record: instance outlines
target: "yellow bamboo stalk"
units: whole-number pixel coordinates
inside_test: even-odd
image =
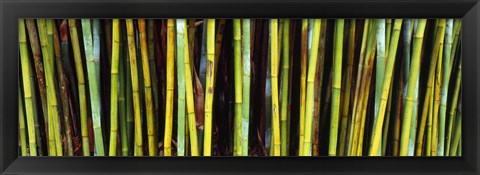
[[[111,119],[110,124],[111,122],[110,129],[110,133],[109,156],[116,156],[117,150],[117,142],[118,120],[118,90],[119,86],[118,81],[119,71],[119,61],[120,45],[119,47],[120,39],[120,28],[119,19],[113,19],[112,26],[112,52],[111,57],[112,55],[111,62],[111,82],[110,115]]]
[[[203,156],[211,156],[212,138],[212,113],[213,105],[214,91],[214,87],[215,79],[214,81],[215,59],[215,19],[207,19],[207,55],[206,78],[206,85],[205,108],[205,122]]]
[[[168,19],[167,24],[167,49],[166,72],[166,110],[165,126],[164,141],[164,156],[172,156],[171,145],[172,140],[173,122],[173,118],[174,96],[174,89],[175,77],[174,73],[175,69],[174,67],[175,47],[175,28],[174,19]]]
[[[273,156],[280,156],[281,147],[280,132],[279,104],[278,99],[278,69],[279,65],[278,46],[278,19],[270,19],[271,41],[271,48],[270,52],[271,58],[271,76],[272,98],[272,111],[273,145]]]
[[[127,37],[128,44],[129,54],[131,77],[133,102],[134,114],[134,123],[135,127],[134,128],[135,148],[136,152],[135,156],[143,156],[143,149],[142,128],[140,110],[140,100],[139,89],[138,76],[136,52],[135,39],[133,19],[126,19]]]

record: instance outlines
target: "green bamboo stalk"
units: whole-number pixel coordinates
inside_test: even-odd
[[[19,79],[18,86],[18,110],[19,126],[18,124],[19,130],[20,152],[20,156],[27,156],[27,148],[26,137],[27,137],[25,129],[25,114],[24,110],[23,99],[21,95],[21,92],[20,81]],[[20,27],[19,30],[21,30]]]
[[[49,56],[47,59],[49,65],[47,66],[51,69],[49,73],[45,75],[51,76],[52,83],[50,88],[52,88],[49,90],[55,94],[57,93],[57,80],[55,76],[56,73],[54,67],[54,46],[53,27],[54,29],[53,19],[46,19],[46,29],[47,43],[48,41],[47,47]],[[61,131],[62,131],[59,117],[60,113],[60,111],[59,106],[57,101],[58,99],[56,95],[52,97],[52,101],[50,103],[51,107],[53,111],[52,115],[51,115],[53,123],[51,124],[53,125],[57,156],[63,156],[62,140],[61,135]],[[48,87],[48,79],[47,81],[47,89]]]
[[[23,19],[19,19],[19,34],[20,54],[22,74],[23,87],[24,93],[24,97],[27,125],[28,134],[29,150],[29,156],[37,156],[37,150],[36,135],[34,125],[34,118],[32,96],[32,89],[29,76],[30,72],[29,67],[30,63],[28,52],[26,37],[25,27],[25,23]],[[19,112],[19,116],[20,120],[23,119],[23,105],[19,105],[19,110],[21,106],[21,113]],[[21,97],[20,88],[19,90],[19,98]],[[25,145],[25,137],[22,144]],[[22,103],[21,99],[18,103]],[[26,156],[26,149],[25,154]]]
[[[158,85],[157,70],[155,62],[155,53],[154,46],[155,48],[154,39],[154,26],[155,24],[154,19],[148,19],[147,22],[147,33],[148,53],[149,67],[150,77],[152,77],[151,83],[152,85],[153,108],[153,112],[155,117],[153,117],[155,125],[155,131],[159,130],[158,129],[158,122],[157,118],[160,115],[159,111],[160,109],[159,102]],[[157,132],[154,133],[155,137],[155,143],[158,143],[158,137]],[[155,152],[158,152],[158,146],[154,147]]]
[[[376,39],[377,43],[376,42],[377,50],[376,69],[376,73],[375,100],[375,104],[374,108],[375,113],[374,122],[377,120],[381,94],[382,90],[384,76],[385,70],[385,39],[385,19],[377,19],[376,33],[377,33]],[[410,23],[405,23],[408,24]]]
[[[428,114],[428,118],[427,135],[425,148],[425,152],[424,155],[427,156],[431,156],[431,150],[433,130],[432,125],[433,127],[433,95],[431,95],[429,101],[430,101],[429,104],[428,110],[429,110]],[[434,89],[432,88],[430,93],[433,94]],[[418,148],[416,149],[420,149],[420,150],[422,149]],[[435,81],[434,79],[433,81]]]
[[[135,156],[143,156],[143,147],[141,123],[140,108],[139,84],[138,79],[136,51],[134,31],[133,20],[131,19],[126,19],[127,36],[129,52],[130,67],[131,81],[132,87],[133,105],[134,129],[134,136],[135,144],[134,148],[136,153]]]
[[[75,62],[77,79],[79,95],[80,113],[80,117],[82,141],[82,148],[84,156],[89,156],[90,154],[89,142],[87,125],[87,105],[86,98],[85,81],[83,68],[79,42],[75,19],[69,19],[68,21],[70,30],[72,46],[74,54],[74,58]]]
[[[386,48],[387,48],[385,52],[385,56],[387,60],[388,58],[389,50],[388,48],[390,47],[392,31],[392,19],[386,19]]]
[[[186,93],[187,113],[190,139],[191,149],[191,155],[193,156],[197,156],[199,155],[198,146],[196,123],[193,94],[192,76],[192,72],[190,64],[190,59],[189,54],[190,56],[188,37],[188,30],[184,30],[187,28],[186,21],[182,19],[183,23],[184,37],[183,35],[184,43],[184,66],[185,72],[184,70],[185,76]],[[177,20],[177,24],[178,26],[178,22]]]
[[[440,113],[439,116],[439,135],[438,152],[438,156],[443,156],[445,153],[445,127],[447,107],[447,99],[448,91],[450,76],[451,68],[453,63],[451,55],[453,40],[453,19],[448,19],[446,29],[444,51],[444,57],[443,66],[444,68],[442,72],[443,73],[441,91]]]
[[[175,70],[174,66],[175,56],[175,26],[174,19],[168,19],[167,24],[167,50],[166,77],[167,81],[166,88],[166,115],[165,122],[164,145],[164,156],[172,156],[171,148],[173,125],[173,118],[174,96],[174,90],[175,76],[174,72]],[[178,114],[179,122],[181,118],[184,121],[184,112],[183,115]],[[183,156],[184,149],[177,151]],[[177,37],[177,41],[183,39],[182,36]],[[183,56],[182,53],[179,53],[178,56],[179,57]],[[184,135],[185,134],[178,132],[180,138],[180,134]],[[184,132],[184,123],[181,126],[182,126]],[[182,148],[184,143],[182,139]],[[179,96],[180,98],[180,92],[178,92]],[[180,46],[178,50],[180,51]],[[180,109],[180,103],[179,106]]]
[[[280,146],[281,142],[280,133],[280,121],[279,114],[278,91],[278,69],[279,65],[278,46],[278,19],[271,19],[270,21],[271,51],[270,49],[271,63],[271,76],[272,98],[272,113],[273,145],[273,156],[280,156]]]
[[[89,84],[89,91],[91,103],[92,116],[93,122],[95,146],[95,151],[96,155],[100,156],[104,156],[103,137],[102,135],[101,120],[100,97],[98,83],[99,85],[99,80],[97,77],[97,70],[95,54],[95,47],[101,47],[94,44],[92,36],[92,30],[91,23],[90,19],[82,19],[82,29],[84,42],[84,46],[86,59],[87,69]]]
[[[312,24],[313,29],[312,34],[312,42],[310,52],[308,55],[309,56],[307,84],[306,94],[305,121],[305,126],[303,148],[303,156],[307,156],[311,155],[312,139],[313,117],[314,105],[313,107],[314,101],[314,92],[315,76],[318,57],[318,51],[320,36],[321,19],[314,19]]]
[[[328,156],[337,156],[337,146],[338,130],[340,110],[340,105],[341,77],[342,69],[341,71],[342,63],[343,42],[344,28],[344,19],[336,19],[335,27],[334,40],[334,48],[333,65],[334,65],[333,69],[334,75],[333,73],[332,94],[332,100],[331,115],[330,130],[329,147]]]
[[[433,127],[432,136],[432,144],[431,155],[434,156],[438,156],[438,138],[439,132],[438,134],[439,124],[439,112],[440,100],[441,86],[443,79],[441,73],[442,75],[442,69],[444,69],[442,62],[443,62],[443,46],[444,44],[443,39],[440,42],[440,48],[438,57],[439,61],[437,63],[437,67],[435,76],[436,80],[435,79],[434,96],[433,118],[433,122],[432,129]]]
[[[125,68],[125,56],[128,55],[124,52],[128,49],[124,49],[124,31],[122,27],[122,21],[120,20],[118,21],[119,25],[118,27],[119,37],[119,64],[118,62],[119,86],[118,92],[119,96],[118,99],[119,113],[121,144],[122,156],[128,156],[130,150],[129,145],[130,143],[128,139],[129,134],[127,124],[127,117],[126,86],[126,80],[127,76]]]
[[[126,131],[127,136],[129,152],[128,154],[131,155],[134,151],[136,147],[135,145],[135,141],[133,136],[134,134],[134,124],[133,120],[134,116],[133,105],[133,93],[132,86],[131,71],[129,51],[128,42],[128,32],[126,26],[126,20],[124,20],[124,25],[122,26],[123,34],[123,43],[125,43],[124,51],[125,59],[124,57],[125,64],[124,62],[125,67],[124,71],[125,81],[125,95],[126,107],[125,111],[126,115],[126,125],[127,133]]]
[[[369,155],[372,156],[377,155],[380,145],[381,130],[382,130],[387,100],[390,87],[392,79],[392,75],[394,66],[399,37],[403,19],[395,19],[394,24],[391,42],[389,48],[389,52],[387,61],[387,65],[385,73],[385,76],[383,84],[381,101],[377,120],[374,124],[372,135],[372,140],[370,146],[370,150]]]
[[[299,111],[300,109],[299,120],[299,155],[303,155],[304,136],[305,126],[305,107],[306,89],[307,67],[307,56],[308,30],[307,32],[308,26],[308,19],[304,19],[302,20],[301,35],[301,58],[300,62],[301,66],[300,81],[300,106]]]
[[[49,41],[50,39],[47,35],[51,29],[53,35],[53,27],[51,21],[43,19],[39,19],[37,22],[42,53],[43,58],[46,82],[47,94],[48,99],[47,99],[49,118],[48,132],[49,136],[49,154],[52,156],[61,156],[63,152],[62,151],[60,136],[58,125],[58,120],[54,120],[58,118],[58,113],[56,100],[57,100],[55,88],[54,83],[53,67],[53,60],[51,56],[53,56],[53,42],[51,47],[49,46],[50,42]],[[53,41],[53,36],[51,40]]]
[[[251,73],[250,58],[251,54],[250,53],[251,48],[250,43],[250,31],[251,27],[250,23],[250,19],[243,19],[242,22],[243,23],[242,28],[242,34],[244,39],[242,40],[243,74],[243,97],[242,102],[243,100],[242,109],[242,132],[241,145],[242,151],[241,156],[248,156],[248,147],[249,139],[248,140],[249,133],[249,127],[250,105],[250,79]],[[288,37],[285,39],[288,40]]]
[[[289,53],[290,46],[289,42],[290,38],[290,22],[289,18],[284,20],[283,29],[284,33],[283,33],[282,68],[281,95],[282,93],[281,108],[281,156],[288,156],[287,138],[288,128],[287,117],[288,113],[287,112],[289,101],[289,91],[288,93],[289,87],[290,58],[290,51]]]
[[[409,138],[411,129],[412,115],[412,109],[414,101],[415,89],[417,82],[420,66],[420,59],[423,40],[426,23],[426,19],[420,19],[418,24],[418,28],[415,33],[413,45],[412,61],[410,67],[410,71],[408,79],[408,84],[405,108],[404,116],[402,126],[402,130],[400,144],[400,156],[408,156]]]
[[[459,102],[457,109],[458,109],[456,116],[457,120],[455,122],[456,126],[455,129],[455,133],[452,144],[452,147],[450,151],[450,155],[453,156],[463,156],[461,155],[461,151],[462,145],[461,147],[462,140],[461,142],[462,122],[462,103],[460,99]],[[458,154],[455,154],[456,153]]]
[[[206,156],[211,156],[212,150],[211,152],[212,144],[212,119],[214,92],[215,76],[213,75],[216,69],[215,64],[216,59],[215,56],[215,19],[207,19],[206,21],[205,28],[203,28],[207,30],[205,35],[206,37],[206,67],[205,89],[206,93],[205,100],[205,127],[203,155]]]
[[[109,152],[109,156],[116,156],[117,149],[118,121],[118,101],[119,91],[118,93],[119,85],[119,59],[120,45],[119,47],[120,39],[120,28],[119,19],[113,19],[112,26],[112,45],[111,72],[110,70],[111,77],[110,86],[111,90],[110,101],[110,135]]]
[[[385,70],[385,43],[385,35],[386,37],[385,30],[385,19],[377,19],[376,28],[376,34],[377,32],[376,41],[377,50],[376,59],[376,76],[375,93],[374,118],[374,122],[377,120],[378,116],[378,110],[380,102],[381,92],[382,89]],[[379,150],[381,154],[381,150],[382,152],[381,146]]]
[[[138,19],[139,33],[140,37],[141,57],[143,72],[144,87],[146,111],[147,125],[148,148],[149,152],[149,156],[156,156],[156,149],[157,145],[155,142],[155,131],[153,115],[154,115],[153,111],[152,92],[152,86],[150,73],[149,62],[149,57],[148,53],[146,27],[145,19]]]
[[[453,150],[451,144],[453,129],[453,124],[455,120],[456,112],[458,109],[456,108],[457,106],[460,93],[460,89],[462,76],[462,66],[460,61],[457,72],[456,82],[452,99],[451,104],[449,116],[449,120],[448,131],[446,138],[447,138],[446,147],[445,152],[446,150],[446,156],[451,156],[456,152],[454,151]]]
[[[242,134],[242,107],[243,103],[242,94],[242,69],[241,36],[241,19],[233,19],[233,26],[234,58],[234,74],[235,96],[235,109],[234,128],[235,132],[234,133],[234,155],[238,156],[242,156],[242,146],[241,142]]]
[[[177,70],[176,68],[177,74],[177,88],[178,86],[177,95],[177,115],[178,119],[177,132],[177,156],[185,156],[186,146],[185,140],[186,132],[185,125],[186,127],[185,114],[185,74],[183,61],[184,59],[184,27],[185,23],[184,19],[176,19],[176,27],[177,35],[176,39],[177,51],[177,57],[176,62]],[[170,27],[174,27],[173,24],[170,24]],[[169,58],[167,55],[167,59]]]
[[[439,49],[440,45],[440,41],[443,40],[445,32],[441,32],[445,30],[446,20],[442,19],[441,18],[435,28],[436,31],[440,31],[435,34],[434,44],[433,49],[433,51],[431,55],[431,60],[428,77],[427,86],[425,92],[424,103],[422,112],[422,116],[420,126],[419,133],[418,131],[416,142],[416,149],[415,154],[416,156],[420,156],[422,154],[423,142],[425,127],[430,109],[429,108],[430,104],[430,99],[433,93],[432,93],[434,78],[435,69],[437,64]],[[425,140],[429,141],[432,139],[427,139]],[[429,148],[429,146],[426,147]],[[425,152],[428,153],[430,152]]]

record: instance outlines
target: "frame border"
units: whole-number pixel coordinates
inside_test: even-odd
[[[424,174],[428,173],[439,174],[479,174],[479,113],[478,109],[480,96],[478,92],[479,80],[479,60],[480,5],[477,0],[326,0],[218,0],[139,0],[62,0],[0,0],[0,174],[142,174],[159,174],[163,173],[190,174],[222,174],[234,172],[238,174],[256,173],[267,174],[288,174],[292,173],[313,174],[323,173],[348,174],[358,173],[379,174]],[[464,76],[462,80],[463,108],[465,116],[462,130],[464,157],[307,157],[303,158],[293,157],[244,157],[240,158],[228,157],[77,157],[73,158],[63,157],[18,157],[17,136],[17,87],[8,84],[18,81],[18,65],[17,18],[58,18],[124,18],[143,17],[147,18],[164,17],[187,18],[185,17],[236,18],[254,17],[259,18],[277,17],[300,18],[359,18],[398,17],[407,18],[411,17],[422,18],[463,18],[462,44]]]

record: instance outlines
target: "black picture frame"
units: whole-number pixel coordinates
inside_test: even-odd
[[[292,173],[311,174],[350,174],[354,173],[375,174],[479,174],[479,110],[479,61],[480,5],[477,0],[255,0],[139,0],[0,0],[0,148],[0,174],[167,174],[223,174],[227,173],[246,174],[260,173],[265,174],[288,174]],[[149,18],[185,18],[189,17],[202,18],[269,18],[273,17],[294,18],[457,18],[463,18],[462,40],[463,66],[464,76],[462,80],[463,86],[463,138],[462,148],[464,153],[462,157],[280,157],[276,158],[266,157],[111,157],[18,157],[17,140],[17,83],[19,66],[17,22],[19,18],[139,18]]]

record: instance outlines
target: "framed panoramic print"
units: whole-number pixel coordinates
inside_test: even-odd
[[[323,173],[340,174],[372,173],[389,174],[479,174],[478,62],[480,6],[477,0],[463,0],[333,1],[311,0],[292,1],[270,0],[202,0],[198,1],[66,0],[13,1],[2,0],[0,4],[0,113],[0,174],[223,174],[227,173],[250,174],[319,174]]]

